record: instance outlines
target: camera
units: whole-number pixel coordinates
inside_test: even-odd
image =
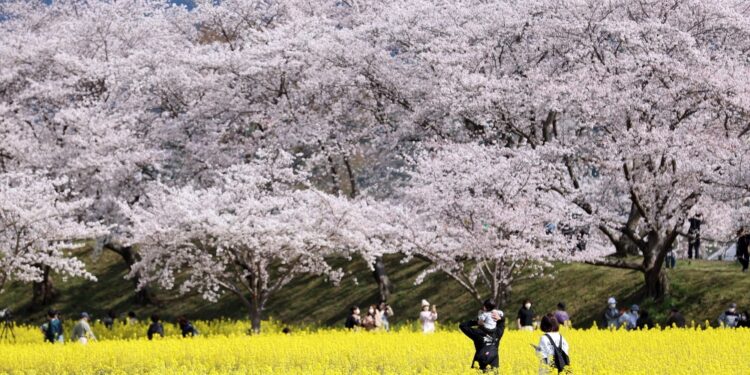
[[[6,308],[1,310],[0,311],[0,321],[7,321],[5,322],[12,320],[12,312],[10,309]]]

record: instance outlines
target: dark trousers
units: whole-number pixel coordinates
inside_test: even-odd
[[[743,268],[742,269],[743,272],[747,271],[748,267],[748,266],[750,263],[750,259],[747,257],[741,257],[739,258],[738,259],[740,263],[741,263]]]
[[[676,259],[674,255],[672,253],[665,258],[666,266],[669,269],[674,269],[676,265]]]
[[[693,259],[693,254],[695,255],[695,259],[700,259],[700,251],[699,253],[700,245],[700,239],[698,239],[693,242],[689,242],[688,249],[688,257],[689,259]]]

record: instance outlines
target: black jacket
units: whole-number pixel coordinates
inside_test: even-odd
[[[147,332],[147,336],[149,340],[152,340],[154,335],[158,334],[162,337],[164,337],[164,333],[162,324],[159,322],[153,322],[149,327]]]
[[[361,319],[360,317],[356,317],[352,314],[350,314],[347,318],[345,322],[345,328],[350,329],[352,329],[357,326],[361,326]]]
[[[750,235],[744,235],[739,237],[737,242],[736,249],[736,257],[739,259],[744,259],[748,258],[749,254],[750,240]]]
[[[492,368],[499,368],[499,360],[498,349],[500,341],[504,333],[505,325],[505,319],[502,319],[497,322],[496,328],[492,331],[486,332],[479,328],[476,319],[459,324],[459,329],[468,337],[473,341],[475,349],[475,354],[472,361],[472,368],[477,361],[481,370],[486,370],[487,366],[492,366]]]

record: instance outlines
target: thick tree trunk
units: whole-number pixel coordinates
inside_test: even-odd
[[[664,265],[666,256],[676,237],[676,232],[663,236],[654,231],[648,234],[648,247],[644,249],[643,270],[645,283],[644,288],[645,296],[653,298],[655,300],[662,300],[670,291],[668,278],[664,270]]]
[[[132,279],[135,291],[134,298],[135,303],[142,305],[157,305],[156,300],[149,287],[144,286],[139,289],[138,288],[141,279],[136,274]],[[104,247],[120,255],[123,260],[126,264],[129,271],[138,259],[135,251],[132,246],[121,246],[113,244],[106,244]]]
[[[654,299],[655,300],[660,300],[669,294],[669,284],[666,273],[663,271],[663,267],[659,265],[644,271],[644,277],[645,281],[644,290],[646,296]]]
[[[59,295],[59,291],[55,288],[51,278],[51,268],[48,266],[41,266],[43,273],[43,277],[42,281],[33,283],[32,286],[33,291],[32,298],[32,308],[50,305]]]
[[[259,334],[261,331],[261,323],[263,308],[263,304],[259,302],[257,298],[253,297],[249,305],[249,315],[251,322],[251,329],[254,334]]]
[[[385,267],[382,256],[376,258],[373,267],[373,275],[378,286],[380,301],[389,301],[392,287],[392,285],[386,272]]]

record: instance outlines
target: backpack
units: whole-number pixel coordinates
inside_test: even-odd
[[[567,353],[562,350],[562,335],[561,337],[559,345],[555,345],[554,341],[549,334],[544,334],[549,340],[553,348],[553,354],[554,366],[558,371],[558,373],[563,372],[566,366],[570,366],[570,359]]]

